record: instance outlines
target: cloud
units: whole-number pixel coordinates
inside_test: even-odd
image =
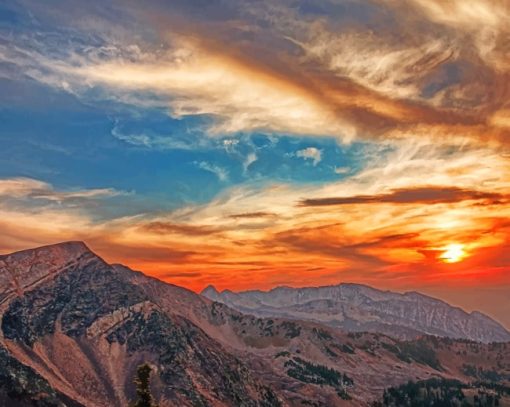
[[[260,218],[273,217],[277,216],[276,214],[269,212],[252,212],[248,213],[241,213],[237,214],[229,215],[230,218],[237,219],[247,219]]]
[[[24,53],[21,61],[16,57],[5,58],[22,65],[28,64],[25,60],[34,61],[51,74],[45,76],[36,71],[30,72],[34,78],[54,86],[62,87],[62,83],[66,84],[65,89],[79,95],[85,93],[90,86],[102,86],[114,93],[125,102],[150,106],[169,106],[173,117],[178,118],[191,115],[209,115],[216,119],[210,130],[214,134],[261,130],[302,134],[315,134],[318,127],[321,133],[340,137],[349,131],[349,126],[300,85],[291,83],[280,77],[260,70],[228,55],[213,54],[190,43],[186,42],[164,55],[137,55],[134,62],[128,62],[122,59],[103,61],[75,55],[72,65],[69,61],[54,61],[32,51]],[[145,99],[142,92],[148,94]]]
[[[197,167],[205,171],[211,172],[212,173],[217,176],[217,177],[220,181],[224,182],[228,180],[228,170],[219,166],[210,163],[205,161],[199,161],[201,162],[196,162]]]
[[[151,132],[123,132],[115,125],[111,132],[112,136],[121,141],[133,146],[157,150],[195,150],[209,146],[208,140],[201,137],[197,138],[190,135],[185,139],[170,134],[164,135]]]
[[[87,241],[91,248],[98,251],[107,253],[108,258],[115,262],[118,258],[127,263],[151,265],[151,263],[182,264],[193,260],[195,256],[200,254],[193,250],[186,250],[178,247],[162,246],[158,246],[150,244],[133,244],[129,242],[125,242],[107,239],[103,234],[96,236],[91,236]]]
[[[304,42],[295,41],[306,53],[309,58],[322,63],[336,76],[350,78],[358,84],[392,97],[419,99],[421,91],[421,83],[434,68],[455,58],[456,51],[447,41],[440,39],[426,39],[421,46],[413,46],[403,43],[388,43],[386,38],[378,36],[374,33],[335,33],[328,31],[325,27],[321,27],[316,35]]]
[[[250,166],[252,164],[257,161],[258,158],[256,154],[252,152],[247,155],[243,163],[243,172],[246,173],[246,172]]]
[[[203,276],[203,273],[197,272],[184,272],[182,273],[177,272],[173,273],[169,273],[163,274],[160,277],[164,279],[172,279],[181,277],[186,279],[199,277]]]
[[[267,244],[271,246],[275,245],[288,247],[295,251],[317,254],[326,258],[335,259],[338,263],[338,267],[344,268],[349,265],[354,264],[358,267],[366,269],[368,273],[372,273],[387,263],[379,257],[359,250],[355,245],[347,244],[346,242],[336,241],[332,239],[318,239],[317,236],[319,230],[323,232],[327,229],[334,229],[338,230],[337,225],[328,226],[322,225],[317,228],[303,228],[293,229],[276,234]]]
[[[216,11],[213,19],[204,19],[193,5],[178,4],[170,9],[158,3],[149,11],[133,3],[117,11],[138,27],[154,27],[152,38],[142,29],[143,36],[130,35],[111,15],[87,16],[86,21],[101,21],[88,28],[99,37],[95,44],[87,44],[91,39],[82,22],[72,33],[86,44],[56,41],[57,35],[41,35],[41,39],[5,37],[0,49],[0,58],[18,72],[86,99],[112,99],[143,108],[153,107],[166,108],[174,118],[189,116],[209,116],[209,134],[230,134],[259,131],[281,134],[333,136],[349,143],[354,137],[386,140],[398,138],[469,139],[479,142],[507,143],[510,130],[499,112],[506,110],[508,64],[506,42],[508,9],[503,2],[472,1],[468,4],[460,0],[448,2],[413,0],[402,2],[382,0],[360,4],[364,12],[323,4],[324,12],[315,15],[304,8],[267,0],[258,3],[226,0]],[[163,142],[145,134],[126,134],[123,140],[139,145]],[[113,20],[110,29],[102,34],[109,17]]]
[[[49,185],[41,181],[25,178],[14,178],[12,179],[6,179],[0,180],[0,196],[25,197],[30,195],[38,191],[42,191],[46,192],[50,189]]]
[[[232,153],[235,149],[235,147],[239,144],[239,140],[237,139],[224,139],[223,142],[222,142],[226,152]]]
[[[506,51],[504,42],[510,31],[507,23],[510,16],[510,10],[506,1],[500,1],[474,0],[467,3],[461,0],[442,1],[438,0],[411,0],[430,20],[450,28],[471,35],[474,44],[483,60],[499,69],[508,69],[510,65],[505,55]]]
[[[304,159],[307,160],[307,159],[312,160],[313,164],[313,166],[316,166],[322,159],[322,151],[314,147],[310,147],[303,149],[296,152],[296,156]]]
[[[213,228],[207,226],[197,225],[181,224],[177,224],[169,222],[159,221],[154,221],[141,226],[142,230],[152,233],[159,234],[173,234],[193,236],[203,236],[220,233],[221,229]]]
[[[335,167],[334,170],[335,173],[340,175],[344,174],[348,174],[351,170],[349,167]]]
[[[41,181],[28,178],[10,178],[8,179],[0,179],[0,199],[14,199],[39,200],[63,204],[82,203],[86,201],[91,201],[97,199],[109,198],[121,195],[125,195],[128,193],[110,188],[88,189],[65,191],[57,191],[49,184]]]
[[[419,203],[430,204],[451,203],[469,200],[484,201],[491,204],[509,201],[510,195],[505,195],[497,193],[478,191],[446,186],[436,186],[432,187],[417,187],[405,189],[398,189],[386,194],[372,195],[363,195],[344,197],[334,197],[315,199],[304,199],[299,204],[303,206],[329,206],[378,203],[413,204]]]

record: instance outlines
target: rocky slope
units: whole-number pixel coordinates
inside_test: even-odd
[[[399,386],[410,380],[424,380],[434,377],[455,378],[464,382],[488,378],[506,386],[510,379],[510,344],[488,344],[427,337],[412,341],[400,341],[380,334],[364,333],[345,333],[318,323],[247,315],[185,289],[167,284],[120,265],[108,265],[81,243],[73,242],[0,256],[0,405],[17,406],[126,406],[134,396],[133,376],[137,365],[148,362],[154,370],[151,386],[159,406],[338,406],[347,405],[364,406],[381,397],[385,388]]]
[[[223,304],[215,303],[213,308],[217,323],[227,332],[228,327],[230,338],[236,338],[235,344],[252,370],[257,370],[259,377],[267,377],[274,383],[277,394],[297,405],[312,403],[322,406],[351,405],[368,405],[381,396],[385,388],[400,385],[409,381],[427,380],[432,377],[454,378],[466,383],[496,377],[498,383],[508,386],[510,382],[510,343],[484,344],[466,340],[457,340],[427,336],[411,341],[400,341],[384,335],[372,333],[345,333],[317,323],[285,320],[274,318],[262,318],[235,312]],[[327,373],[326,369],[334,369]]]
[[[236,293],[227,290],[220,293],[210,285],[201,294],[215,301],[221,302],[239,311],[265,317],[269,316],[314,321],[344,330],[356,332],[365,331],[385,333],[404,339],[410,339],[425,334],[454,338],[468,339],[486,343],[493,342],[510,341],[510,333],[504,327],[484,314],[477,312],[468,313],[439,300],[414,292],[402,294],[386,291],[382,291],[366,286],[354,284],[342,284],[333,286],[302,288],[279,287],[269,291],[248,291]]]
[[[87,249],[84,244],[74,242],[1,256],[0,276],[3,282],[0,351],[30,370],[29,381],[20,376],[26,373],[17,368],[0,367],[0,375],[9,376],[16,382],[3,392],[3,398],[13,395],[11,405],[23,405],[23,398],[18,395],[33,392],[35,382],[41,389],[33,397],[52,403],[56,400],[69,406],[68,399],[79,405],[92,406],[126,406],[134,394],[132,381],[136,367],[143,362],[151,363],[157,373],[153,381],[153,388],[161,406],[179,404],[185,406],[232,405],[261,406],[280,404],[271,389],[256,379],[238,358],[227,351],[190,320],[185,318],[178,310],[164,309],[153,300],[144,288],[133,282],[133,273],[110,266]],[[185,290],[169,286],[169,295],[180,297]],[[195,294],[199,308],[202,301]]]

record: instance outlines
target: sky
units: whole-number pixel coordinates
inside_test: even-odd
[[[8,0],[0,3],[0,253],[69,240],[81,240],[108,262],[124,264],[171,283],[199,291],[210,283],[223,290],[268,289],[277,286],[314,286],[353,282],[396,291],[421,291],[469,310],[478,309],[510,326],[510,0],[276,0],[62,1]]]

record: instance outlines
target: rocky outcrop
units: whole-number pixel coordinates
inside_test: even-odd
[[[407,339],[414,338],[422,334],[427,334],[455,338],[468,339],[487,343],[510,341],[510,333],[504,327],[484,314],[477,312],[468,313],[459,308],[451,306],[443,301],[414,292],[402,294],[377,290],[367,286],[352,284],[342,284],[335,286],[300,288],[279,287],[269,291],[248,291],[236,293],[227,290],[220,293],[211,285],[201,293],[212,300],[221,302],[242,312],[246,312],[261,316],[268,316],[316,321],[349,331],[367,331],[384,333]]]

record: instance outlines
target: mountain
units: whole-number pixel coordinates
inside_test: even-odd
[[[137,366],[147,362],[152,368],[151,389],[159,406],[264,406],[365,406],[382,397],[385,388],[398,388],[410,380],[423,381],[433,377],[454,378],[462,382],[489,380],[506,389],[510,382],[510,344],[486,344],[425,336],[411,341],[401,341],[384,335],[371,333],[345,333],[316,322],[292,320],[277,317],[263,318],[243,313],[183,288],[168,284],[121,265],[109,265],[80,242],[69,242],[0,256],[0,406],[91,406],[127,406],[135,397],[133,379]]]
[[[403,339],[411,339],[426,334],[452,338],[467,339],[486,343],[510,341],[510,332],[491,318],[479,312],[468,313],[457,307],[452,306],[440,300],[414,292],[410,292],[403,294],[375,289],[367,286],[355,284],[342,284],[333,286],[298,288],[278,287],[267,292],[254,290],[236,293],[226,290],[220,293],[212,285],[202,291],[202,295],[214,301],[221,302],[239,311],[263,317],[277,317],[318,322],[347,331],[356,332],[366,331],[383,333]]]
[[[125,268],[110,266],[92,252],[82,243],[72,242],[17,253],[0,257],[0,308],[2,319],[0,348],[4,355],[20,365],[1,373],[13,383],[4,393],[14,393],[13,400],[20,400],[20,406],[28,398],[36,383],[40,389],[36,395],[44,394],[44,403],[51,405],[52,400],[72,400],[76,405],[95,406],[126,406],[129,399],[135,397],[132,381],[136,367],[143,362],[152,363],[157,371],[153,389],[162,405],[170,405],[168,400],[183,405],[209,405],[212,400],[223,403],[235,401],[247,406],[271,405],[274,394],[251,374],[238,359],[210,337],[187,316],[205,306],[207,300],[178,287],[165,285],[162,302],[154,301],[151,295],[157,288],[157,283]]]

